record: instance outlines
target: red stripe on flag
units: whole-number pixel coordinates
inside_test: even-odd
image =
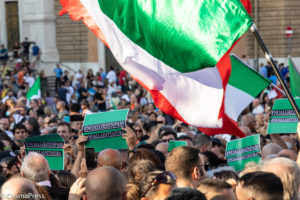
[[[150,93],[156,106],[162,111],[167,114],[187,124],[188,124],[182,117],[168,100],[168,99],[163,96],[160,92],[155,90],[151,90],[141,81],[134,77],[131,77]]]
[[[250,16],[251,16],[252,12],[252,8],[251,1],[249,0],[241,0],[242,3],[245,8]]]
[[[167,98],[166,98],[158,91],[151,90],[139,80],[134,77],[132,78],[135,80],[151,94],[156,106],[162,111],[167,114],[187,124],[188,124],[182,117],[168,100]],[[223,133],[231,134],[237,136],[241,138],[246,136],[238,127],[236,122],[230,118],[225,114],[224,113],[223,120],[223,127],[214,129],[212,128],[200,128],[198,129],[206,134],[211,136]]]
[[[198,129],[206,134],[211,136],[219,134],[229,134],[237,136],[241,138],[246,137],[246,136],[239,128],[236,122],[230,118],[227,114],[224,114],[223,119],[223,127],[221,128],[198,128]]]
[[[231,71],[231,66],[230,53],[232,46],[229,51],[225,54],[223,56],[218,62],[216,66],[217,66],[219,72],[222,80],[223,88],[224,95],[223,96],[221,107],[219,113],[219,119],[223,117],[225,112],[225,93],[227,85],[228,82],[230,77]]]
[[[85,25],[104,43],[107,47],[109,47],[103,34],[99,27],[96,24],[88,13],[85,7],[81,4],[80,0],[60,0],[60,2],[63,8],[60,10],[59,15],[61,15],[61,16],[67,13],[68,13],[71,19],[75,21],[77,21],[82,20]]]

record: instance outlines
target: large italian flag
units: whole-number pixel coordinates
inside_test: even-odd
[[[84,23],[101,39],[108,45],[120,65],[151,93],[157,107],[164,112],[188,124],[199,127],[219,128],[223,126],[225,92],[231,70],[229,52],[233,45],[251,26],[252,20],[239,0],[129,0],[60,0],[63,8],[60,14],[69,13],[72,19],[76,20],[83,19]]]

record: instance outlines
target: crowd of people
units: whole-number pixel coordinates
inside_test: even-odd
[[[261,140],[261,163],[248,163],[243,171],[236,171],[228,165],[225,156],[226,143],[237,137],[226,135],[208,136],[200,132],[197,128],[190,126],[163,113],[156,107],[149,93],[138,84],[123,70],[118,70],[110,67],[107,72],[101,68],[95,73],[91,68],[85,75],[80,69],[75,75],[71,75],[57,64],[53,71],[56,78],[55,85],[55,91],[52,95],[47,86],[47,78],[42,69],[39,74],[25,56],[22,61],[18,61],[13,68],[9,67],[2,63],[0,85],[1,99],[0,108],[0,180],[2,199],[65,199],[75,200],[79,199],[110,200],[121,199],[136,200],[141,199],[196,200],[246,200],[250,199],[261,200],[295,200],[299,198],[300,176],[298,155],[299,147],[300,125],[298,129],[298,134],[266,134],[270,112],[274,100],[269,98],[266,91],[256,98],[242,114],[238,123],[242,131],[248,136],[259,133]],[[96,154],[90,153],[84,148],[87,137],[82,135],[82,126],[84,117],[90,113],[103,112],[116,109],[129,109],[126,132],[123,136],[129,149],[106,149]],[[64,170],[56,171],[50,169],[47,159],[40,154],[32,152],[26,155],[24,142],[27,137],[58,133],[64,140]],[[41,97],[36,99],[27,99],[26,93],[39,75],[41,82]],[[168,153],[168,148],[170,140],[179,141],[186,141],[187,146],[177,147]],[[70,122],[65,122],[65,116],[70,116]]]

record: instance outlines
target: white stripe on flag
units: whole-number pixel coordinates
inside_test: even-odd
[[[253,101],[254,97],[243,91],[229,84],[228,84],[226,89],[225,100],[225,113],[232,119],[236,121],[237,121],[238,117],[243,110]]]
[[[81,2],[85,7],[93,19],[102,31],[114,55],[123,68],[136,78],[143,82],[147,87],[153,90],[158,90],[173,106],[187,123],[196,126],[209,127],[213,128],[222,127],[222,120],[218,119],[220,108],[222,104],[223,94],[222,81],[218,70],[216,67],[208,68],[194,72],[188,73],[181,73],[173,69],[154,57],[138,46],[126,37],[107,16],[102,13],[97,0],[91,0],[87,1],[81,0]]]

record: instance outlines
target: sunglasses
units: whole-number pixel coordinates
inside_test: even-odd
[[[135,132],[138,133],[142,133],[142,130],[140,128],[139,130],[135,129]]]
[[[142,196],[143,197],[145,197],[147,193],[151,190],[153,186],[160,184],[169,184],[176,181],[176,176],[171,172],[162,172],[164,173],[157,174],[155,178],[151,184],[147,189]]]
[[[175,140],[171,138],[169,139],[162,140],[162,142],[164,142],[168,143],[172,140]]]
[[[76,136],[71,136],[70,139],[72,139],[77,140],[78,138],[78,136],[74,135]]]

